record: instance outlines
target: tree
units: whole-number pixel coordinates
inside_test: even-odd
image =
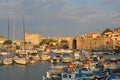
[[[21,48],[20,47],[18,44],[16,47],[17,50]]]
[[[68,44],[68,41],[66,40],[61,40],[60,43],[63,44]]]
[[[44,39],[38,44],[43,45],[50,45],[55,42],[58,42],[56,40],[50,39]]]
[[[48,44],[47,39],[44,39],[38,44],[43,45]]]
[[[108,32],[114,32],[110,29],[108,28],[104,30],[103,33],[104,34]]]
[[[65,49],[67,49],[69,45],[69,42],[66,40],[61,40],[60,43],[61,47]]]
[[[5,40],[3,44],[8,45],[12,44],[12,40]]]

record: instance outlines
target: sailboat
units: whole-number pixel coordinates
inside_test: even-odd
[[[19,52],[14,58],[14,62],[18,64],[26,65],[28,63],[27,54],[27,53],[25,49],[25,34],[24,21],[24,14],[22,17],[23,23],[22,21],[23,33],[23,37],[24,37],[23,41],[24,39],[23,44],[24,48],[21,50]]]
[[[3,59],[3,63],[4,65],[8,65],[13,64],[13,60],[12,57],[9,56],[8,51],[7,53],[7,57]],[[9,18],[8,20],[8,41],[9,39]],[[8,45],[8,50],[9,48],[9,43]]]

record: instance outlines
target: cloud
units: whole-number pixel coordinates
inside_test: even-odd
[[[84,0],[74,0],[76,1],[70,0],[9,0],[5,1],[4,0],[0,1],[0,21],[4,23],[4,24],[1,24],[1,26],[5,26],[5,24],[8,18],[10,18],[12,21],[15,17],[16,19],[16,25],[20,27],[22,19],[21,18],[23,14],[23,10],[24,12],[24,16],[26,28],[28,28],[27,30],[31,32],[37,32],[35,33],[43,32],[43,26],[46,26],[48,34],[51,32],[51,34],[53,34],[52,32],[60,32],[57,34],[63,34],[63,33],[67,34],[68,33],[69,35],[72,34],[77,31],[81,32],[85,32],[85,30],[89,31],[93,29],[97,29],[95,28],[96,26],[98,30],[101,26],[109,25],[107,24],[113,25],[115,26],[120,25],[119,20],[120,22],[120,11],[118,6],[119,6],[117,2],[120,0],[99,0],[100,3],[96,2],[98,1],[93,0],[93,3],[92,1]],[[95,3],[99,5],[94,5]],[[116,7],[115,3],[116,4],[118,5]],[[82,28],[82,31],[78,31],[81,30]],[[2,31],[1,33],[3,33]],[[54,31],[55,30],[57,31]]]
[[[115,3],[116,3],[120,2],[120,0],[105,0],[102,2],[110,4]]]
[[[120,14],[116,12],[110,12],[112,13],[107,12],[103,12],[98,10],[96,10],[89,8],[83,8],[69,7],[65,7],[67,8],[63,8],[65,9],[58,14],[60,17],[61,18],[69,20],[73,20],[71,21],[81,23],[83,24],[92,23],[99,21],[97,22],[105,22],[110,20],[114,18],[114,20],[118,17],[119,17]]]
[[[82,23],[90,21],[90,20],[98,18],[99,20],[99,16],[104,16],[102,12],[101,11],[99,15],[99,11],[96,11],[93,9],[87,7],[89,6],[85,7],[84,6],[80,7],[72,6],[66,5],[68,0],[25,0],[27,1],[21,0],[10,0],[12,1],[4,2],[3,2],[0,9],[1,13],[0,12],[1,16],[2,14],[1,19],[5,19],[4,18],[9,16],[9,18],[12,14],[12,16],[16,16],[15,15],[20,17],[22,14],[22,7],[24,10],[25,16],[27,20],[30,20],[39,19],[39,17],[43,17],[44,16],[52,18],[52,17],[63,18],[70,19],[74,21],[74,20]],[[106,14],[110,15],[109,14],[109,13],[104,13]],[[112,1],[116,1],[114,0],[109,0]],[[110,1],[108,0],[107,0],[105,1]]]

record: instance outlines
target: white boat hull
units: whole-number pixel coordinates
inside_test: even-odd
[[[45,61],[50,59],[50,57],[49,52],[42,52],[41,57],[40,55],[41,60]]]
[[[13,64],[13,60],[10,58],[5,58],[3,61],[3,62],[4,65],[8,65]]]
[[[23,64],[23,65],[27,64],[27,60],[23,58],[17,58],[19,59],[15,59],[14,62],[18,64]]]
[[[67,62],[65,63],[70,62],[72,61],[72,58],[70,57],[64,57],[63,59],[62,57],[62,62]]]

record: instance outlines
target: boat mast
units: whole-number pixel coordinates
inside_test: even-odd
[[[16,22],[14,20],[13,31],[13,51],[15,51],[15,47],[14,43],[15,37],[15,32]]]
[[[22,21],[23,33],[23,41],[24,53],[26,54],[26,46],[25,37],[25,32],[24,19],[24,11],[23,9]],[[25,54],[25,59],[27,62],[27,55],[26,55]]]
[[[24,10],[23,12],[22,18],[22,22],[23,34],[23,46],[25,50],[25,32],[24,19]]]
[[[8,60],[8,56],[9,48],[9,42],[7,45],[7,58]],[[8,37],[7,35],[9,41],[9,18],[8,20]]]

